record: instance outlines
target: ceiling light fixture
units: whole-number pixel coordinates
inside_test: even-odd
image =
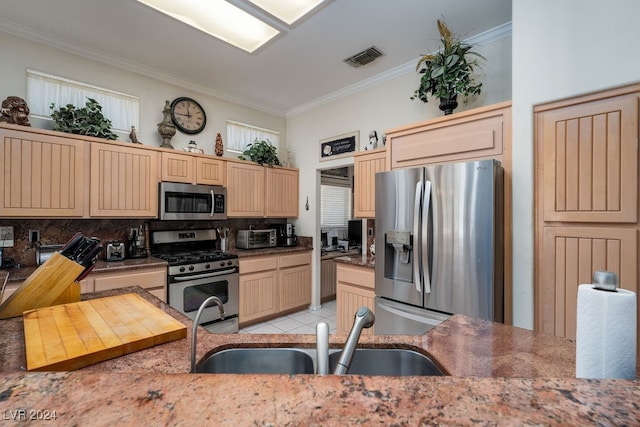
[[[251,53],[280,33],[278,30],[269,25],[250,14],[224,0],[136,0],[146,5],[197,29],[224,41],[234,46]]]
[[[289,25],[291,25],[305,15],[314,9],[326,0],[247,0],[255,5]]]

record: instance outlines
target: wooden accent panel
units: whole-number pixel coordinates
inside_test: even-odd
[[[308,263],[307,265],[286,268],[280,270],[278,283],[279,289],[279,311],[283,311],[311,304],[311,267]]]
[[[373,269],[369,268],[338,263],[337,268],[336,318],[336,332],[344,334],[348,333],[353,323],[355,314],[360,307],[365,306],[372,310],[375,315],[375,274]],[[374,328],[363,329],[363,334],[371,336],[374,332]]]
[[[264,190],[265,186],[264,175],[264,167],[251,164],[235,162],[228,162],[226,167],[227,199],[227,213],[228,217],[264,217]]]
[[[106,144],[91,143],[91,193],[90,212],[92,217],[157,217],[158,201],[157,151],[115,146]]]
[[[226,162],[224,160],[218,159],[200,157],[196,157],[196,183],[200,184],[215,185],[225,185]]]
[[[626,96],[578,106],[571,106],[541,113],[539,117],[541,129],[544,183],[544,221],[595,222],[637,222],[638,188],[637,179],[628,179],[638,175],[638,96]]]
[[[637,268],[637,258],[638,252],[636,231],[624,228],[570,227],[561,227],[544,227],[542,281],[547,285],[539,287],[536,296],[539,309],[536,321],[536,329],[541,332],[575,339],[576,324],[577,291],[579,285],[591,283],[594,271],[609,271],[618,273],[621,287],[637,292],[638,275]]]
[[[386,149],[355,153],[354,156],[354,216],[360,218],[375,218],[375,173],[386,171]]]
[[[162,181],[189,183],[195,183],[193,165],[195,161],[193,156],[185,154],[171,153],[161,152],[161,175]]]
[[[304,265],[309,265],[311,262],[311,251],[306,251],[304,252],[296,253],[279,255],[279,268],[284,268],[297,266]]]
[[[264,194],[266,198],[266,211],[265,213],[267,217],[298,217],[299,194],[298,181],[298,171],[294,170],[278,168],[266,168],[266,185]]]
[[[257,272],[261,271],[276,270],[278,267],[278,255],[272,255],[270,256],[247,257],[239,259],[239,273],[242,274]]]
[[[336,263],[331,259],[321,260],[321,299],[327,299],[327,300],[336,295],[336,275]]]
[[[268,272],[240,275],[239,280],[239,322],[242,323],[265,317],[274,314],[278,311],[277,271],[268,271]]]
[[[86,179],[84,164],[85,158],[85,142],[77,140],[6,129],[0,129],[0,163],[3,169],[0,175],[0,216],[82,217],[84,213],[84,183]]]

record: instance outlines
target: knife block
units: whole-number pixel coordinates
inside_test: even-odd
[[[66,303],[76,302],[80,301],[80,285],[74,281],[86,267],[81,265],[56,252],[43,264],[30,275],[0,306],[0,319],[22,316],[24,311]]]

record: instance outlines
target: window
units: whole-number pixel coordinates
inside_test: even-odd
[[[321,185],[321,229],[338,228],[347,228],[348,222],[352,215],[351,191],[350,187],[327,185]]]
[[[129,133],[131,126],[135,126],[139,131],[139,98],[134,96],[75,81],[61,77],[27,69],[27,97],[31,115],[39,119],[52,120],[50,116],[52,111],[49,106],[54,103],[57,108],[71,104],[79,108],[84,107],[88,97],[94,99],[101,105],[104,116],[112,121],[113,131]]]
[[[254,126],[232,121],[227,121],[227,143],[226,150],[235,153],[241,153],[246,150],[247,145],[252,143],[256,140],[269,140],[276,148],[279,148],[279,132],[261,128]]]

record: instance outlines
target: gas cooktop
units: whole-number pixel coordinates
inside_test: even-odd
[[[233,259],[239,258],[237,255],[217,250],[211,251],[199,251],[175,253],[159,254],[155,254],[154,256],[168,262],[171,265],[176,265],[200,263]]]

